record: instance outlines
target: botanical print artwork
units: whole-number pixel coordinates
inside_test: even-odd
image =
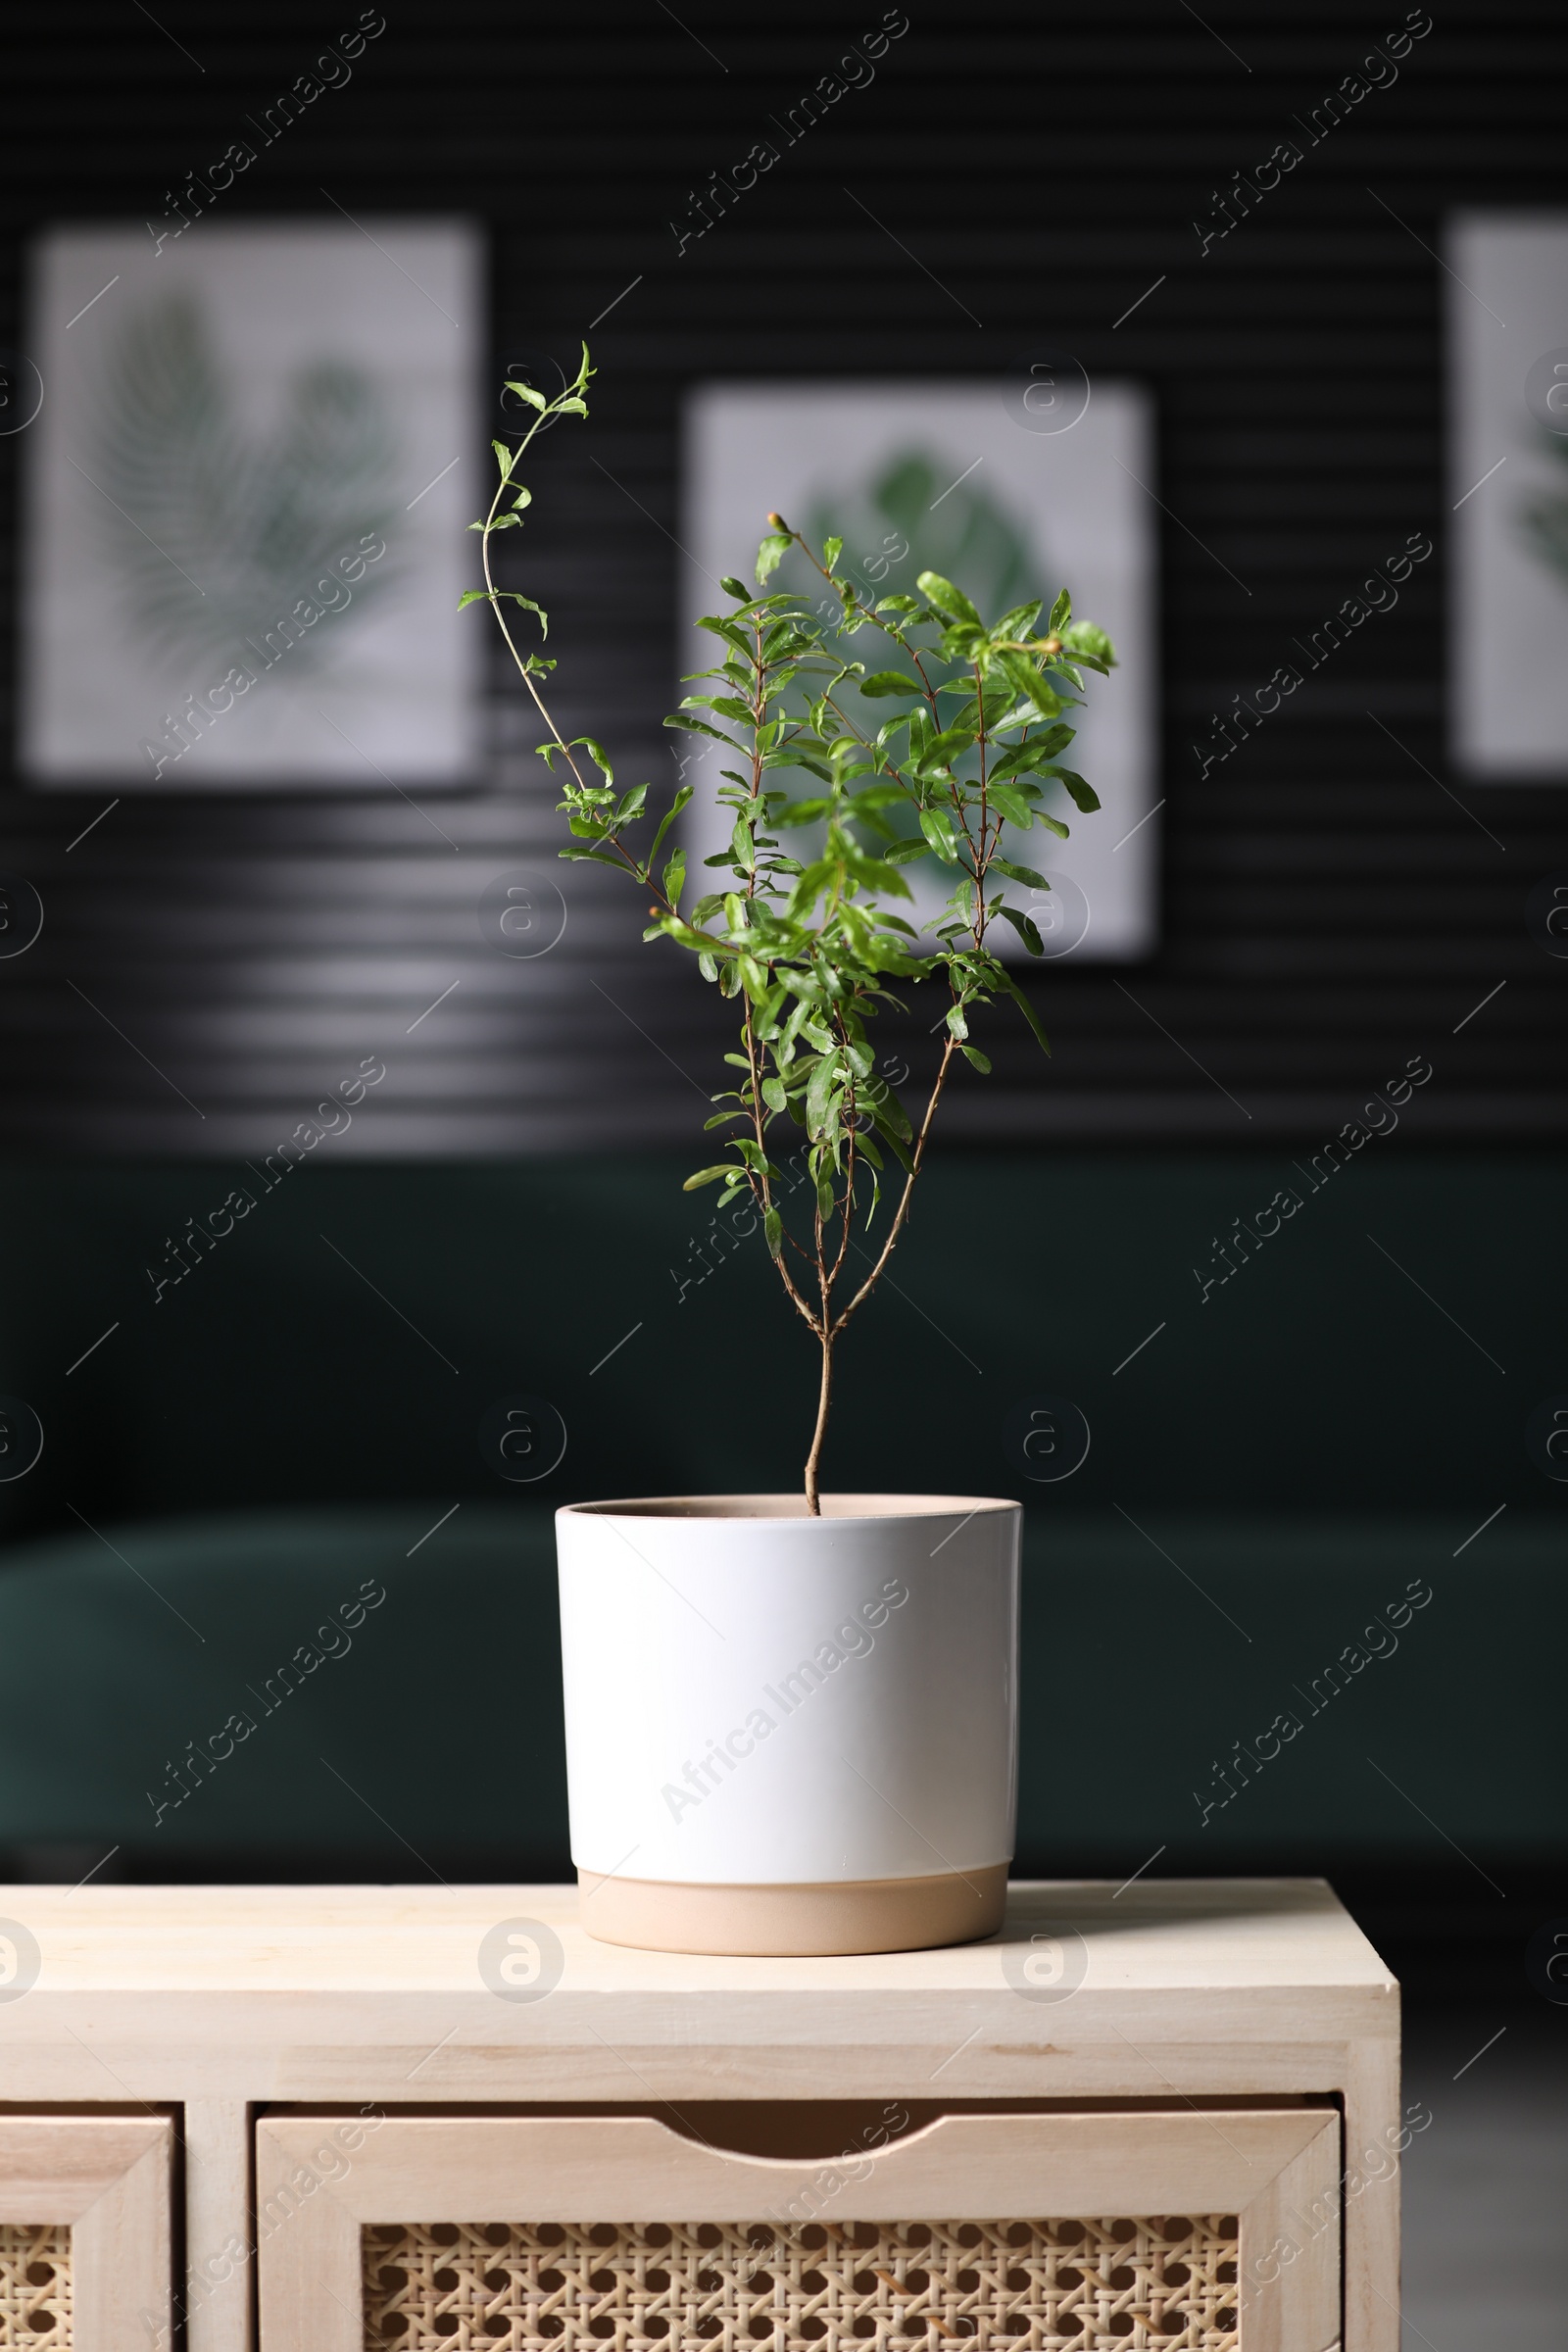
[[[132,314],[111,346],[97,389],[98,416],[87,455],[103,498],[95,514],[104,561],[113,574],[124,630],[155,660],[196,668],[237,661],[280,614],[290,614],[347,550],[393,530],[406,466],[388,400],[368,370],[341,360],[319,359],[289,374],[275,420],[253,436],[240,420],[235,384],[222,363],[211,309],[184,292]],[[342,635],[313,628],[300,643],[302,665],[320,671],[341,660]],[[397,573],[385,566],[360,589],[363,611]]]
[[[475,234],[445,221],[228,222],[196,218],[175,240],[127,226],[48,231],[34,251],[32,336],[51,394],[28,439],[21,768],[30,784],[185,790],[458,784],[475,779],[476,655],[456,614],[463,557],[460,514],[474,463],[479,287]]]
[[[1454,759],[1476,780],[1553,781],[1568,775],[1568,674],[1561,654],[1568,623],[1568,215],[1542,213],[1460,214],[1451,224],[1446,250],[1449,398],[1449,494],[1453,539],[1449,615],[1450,735]]]
[[[1072,420],[1053,432],[1049,373],[1021,402],[1007,383],[933,380],[703,383],[688,396],[683,448],[682,610],[687,623],[722,605],[717,580],[741,571],[771,509],[818,544],[830,528],[845,540],[840,571],[866,601],[912,591],[922,570],[941,573],[989,612],[1037,595],[1049,605],[1070,577],[1077,609],[1094,612],[1118,648],[1117,694],[1080,711],[1082,758],[1116,824],[1078,829],[1044,852],[1052,887],[1031,902],[1047,958],[1126,959],[1151,954],[1158,938],[1159,815],[1155,812],[1154,485],[1152,402],[1140,386],[1096,381],[1085,406],[1060,409]],[[700,786],[687,825],[693,864],[723,847],[703,783],[715,757],[693,737],[672,748],[680,780]],[[920,919],[934,921],[955,876],[935,862],[910,875]],[[809,582],[798,553],[781,565],[780,583],[803,594]],[[891,821],[906,830],[913,816],[899,810]]]

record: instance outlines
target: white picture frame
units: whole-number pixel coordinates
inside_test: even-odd
[[[477,782],[480,640],[457,602],[466,580],[465,521],[484,501],[477,461],[483,269],[479,231],[461,220],[329,217],[317,220],[198,220],[157,243],[141,223],[51,227],[32,249],[29,349],[43,378],[43,406],[26,438],[18,764],[33,788],[215,792],[451,786]]]
[[[1455,764],[1474,782],[1552,783],[1568,779],[1568,667],[1561,657],[1568,620],[1568,212],[1473,213],[1451,216],[1445,244],[1448,395],[1448,493],[1452,537],[1449,609],[1450,752]]]
[[[718,641],[692,628],[701,613],[731,609],[717,581],[726,572],[750,582],[770,509],[808,533],[842,529],[847,541],[841,570],[858,571],[877,595],[912,587],[921,567],[950,572],[989,614],[1069,585],[1075,613],[1108,629],[1119,662],[1109,680],[1089,676],[1071,760],[1099,793],[1103,808],[1083,819],[1062,797],[1067,843],[1035,829],[1018,853],[1056,883],[1051,895],[1031,894],[1049,956],[1081,962],[1142,959],[1159,944],[1153,399],[1140,384],[1097,381],[1061,410],[1072,421],[1054,431],[1046,392],[1035,409],[1005,380],[904,379],[705,381],[688,392],[683,420],[681,672],[703,669],[719,657]],[[699,789],[687,818],[690,864],[722,847],[730,829],[712,795],[725,755],[699,736],[678,736],[677,766]],[[909,869],[920,920],[932,920],[943,896],[925,863]],[[925,525],[874,533],[872,526],[924,506]],[[1031,961],[1008,925],[997,925],[998,952]],[[916,496],[909,467],[923,468],[929,493]],[[769,585],[795,584],[787,568]],[[891,665],[867,651],[870,668]]]

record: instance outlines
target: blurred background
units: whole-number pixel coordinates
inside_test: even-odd
[[[12,1879],[558,1877],[567,1874],[550,1511],[583,1495],[793,1486],[808,1439],[813,1370],[753,1236],[681,1191],[727,1040],[724,1010],[607,875],[564,864],[539,730],[482,614],[453,615],[519,370],[551,392],[592,343],[592,418],[543,439],[502,575],[549,608],[555,712],[667,806],[692,745],[665,730],[715,554],[786,495],[849,504],[852,563],[942,566],[987,593],[1020,567],[1127,638],[1125,726],[1101,744],[1099,838],[1059,853],[1088,913],[1027,984],[1054,1044],[1049,1064],[1004,1013],[956,1092],[892,1283],[847,1347],[826,1482],[1017,1494],[1027,1502],[1026,1705],[1019,1868],[1038,1875],[1325,1873],[1408,1986],[1411,2083],[1436,2120],[1412,2151],[1412,2343],[1568,2341],[1544,2220],[1563,2184],[1563,1733],[1568,813],[1568,542],[1553,387],[1568,379],[1568,28],[1547,6],[1110,8],[1061,28],[1019,7],[745,16],[696,4],[524,21],[464,0],[315,14],[90,4],[10,34],[0,270],[0,1189],[7,1245],[0,1298],[0,1865]],[[185,1802],[178,1769],[365,1584],[386,1599]],[[1456,2222],[1489,2195],[1523,2248],[1494,2275],[1453,2252]],[[919,1003],[882,1041],[914,1089],[935,1055]],[[540,1435],[523,1479],[493,1438],[510,1408]],[[1063,1435],[1051,1478],[1015,1436],[1036,1410]],[[1283,1710],[1303,1730],[1266,1768],[1246,1755]]]

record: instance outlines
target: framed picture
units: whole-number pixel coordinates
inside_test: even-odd
[[[478,233],[461,221],[330,218],[314,223],[198,220],[157,244],[143,225],[53,228],[32,254],[30,352],[43,377],[43,408],[26,437],[19,757],[24,781],[38,787],[206,792],[470,783],[476,779],[479,639],[459,618],[467,520],[486,487],[477,475],[481,273]]]
[[[1450,603],[1451,752],[1456,762],[1477,780],[1554,781],[1568,778],[1568,669],[1561,656],[1568,623],[1568,214],[1460,214],[1451,220],[1446,243],[1449,403],[1449,498],[1454,538]]]
[[[990,618],[1037,595],[1049,605],[1068,585],[1076,616],[1100,622],[1114,640],[1119,665],[1108,680],[1089,675],[1071,760],[1098,791],[1102,809],[1083,819],[1060,793],[1065,843],[1036,827],[1014,850],[1052,881],[1050,894],[1026,893],[1049,956],[1121,960],[1149,956],[1158,942],[1156,771],[1152,401],[1132,383],[1033,383],[931,380],[705,383],[689,394],[684,422],[684,617],[730,609],[719,575],[754,579],[757,547],[774,509],[817,545],[830,532],[844,537],[842,565],[869,599],[913,589],[927,567],[955,580]],[[723,847],[729,829],[704,786],[724,761],[720,748],[694,736],[676,738],[683,777],[699,784],[691,848],[698,858]],[[908,870],[919,919],[931,922],[956,878],[926,859]],[[770,583],[820,598],[822,582],[794,555]],[[719,654],[716,639],[684,630],[682,671],[704,667]],[[858,639],[844,646],[873,669],[889,663]],[[1027,956],[1009,926],[999,925],[998,952]]]

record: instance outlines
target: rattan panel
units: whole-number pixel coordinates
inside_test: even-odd
[[[73,2341],[72,2309],[71,2233],[68,2226],[0,2224],[0,2352],[20,2352],[20,2347],[44,2347],[46,2352],[69,2352]]]
[[[433,2352],[433,2347],[510,2347],[512,2352],[681,2352],[694,2343],[738,2352],[764,2343],[779,2347],[938,2346],[944,2338],[1004,2343],[1021,2352],[1107,2352],[1153,2345],[1177,2352],[1235,2352],[1238,2243],[1236,2217],[1179,2217],[808,2226],[442,2224],[366,2229],[363,2239],[367,2352]]]

